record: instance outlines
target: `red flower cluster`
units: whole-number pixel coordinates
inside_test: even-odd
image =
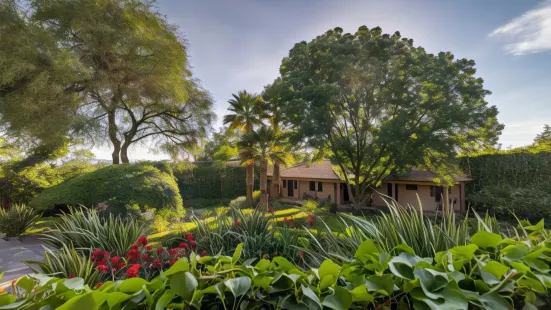
[[[315,224],[315,219],[314,215],[310,214],[308,214],[308,221],[307,221],[309,226],[314,226]]]
[[[177,260],[190,254],[190,249],[197,249],[197,244],[192,233],[187,233],[185,239],[178,247],[170,249],[162,248],[153,249],[145,236],[139,237],[134,245],[133,244],[124,257],[118,256],[111,256],[111,254],[101,249],[96,249],[92,251],[92,260],[96,265],[96,269],[104,273],[112,272],[108,275],[120,278],[125,276],[128,278],[137,277],[142,269],[146,271],[145,273],[151,275],[157,272],[173,265]],[[199,255],[206,256],[207,252],[204,249]]]
[[[273,207],[272,206],[268,206],[268,210],[267,211],[273,215],[271,216],[273,216],[275,212]]]
[[[241,225],[241,220],[239,219],[237,219],[234,223],[235,226],[237,226]]]
[[[284,217],[284,223],[288,223],[290,227],[293,227],[294,229],[295,225],[294,218],[291,217],[289,220],[287,217]]]

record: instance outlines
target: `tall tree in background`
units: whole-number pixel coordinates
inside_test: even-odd
[[[544,145],[551,146],[551,126],[545,123],[543,132],[537,135],[534,140],[534,144],[537,146],[542,146]]]
[[[239,91],[238,94],[232,94],[233,98],[228,101],[230,107],[227,109],[233,113],[231,114],[225,115],[223,120],[224,124],[229,125],[229,130],[235,131],[237,130],[244,134],[248,134],[252,132],[255,126],[262,125],[262,120],[267,117],[263,105],[263,101],[260,96],[243,91]],[[254,182],[254,162],[253,162],[246,165],[246,197],[248,205],[252,205],[253,200]]]
[[[211,111],[212,100],[209,94],[201,88],[188,69],[186,47],[176,28],[168,24],[164,17],[154,10],[151,1],[129,0],[33,0],[29,2],[31,15],[23,16],[16,5],[10,6],[15,14],[0,31],[7,32],[16,44],[0,50],[7,60],[1,64],[20,75],[4,74],[0,86],[4,98],[0,114],[3,122],[16,129],[10,115],[23,115],[38,124],[51,122],[56,130],[49,130],[49,137],[73,138],[78,137],[101,143],[108,140],[113,147],[112,160],[114,164],[129,162],[128,149],[135,143],[147,142],[156,144],[159,150],[174,152],[178,149],[188,148],[207,133],[214,117]],[[31,122],[20,122],[25,130],[29,131],[37,127]],[[43,44],[44,48],[36,49],[37,44]],[[32,33],[27,37],[23,37],[26,32]],[[6,77],[13,81],[3,82]]]
[[[442,52],[436,55],[426,53],[422,47],[415,47],[412,40],[403,38],[398,34],[383,34],[380,28],[369,29],[363,25],[355,34],[344,33],[339,27],[331,30],[309,42],[298,42],[283,61],[280,69],[283,85],[282,89],[284,120],[297,128],[297,134],[311,146],[324,151],[340,169],[340,173],[346,181],[352,199],[356,207],[368,204],[373,189],[377,187],[392,173],[404,172],[414,165],[439,172],[442,184],[453,182],[457,152],[463,149],[475,149],[495,144],[503,126],[497,122],[497,109],[487,104],[484,97],[491,92],[483,88],[483,80],[475,76],[474,60],[454,59],[453,54]]]
[[[286,165],[292,163],[293,158],[290,152],[288,152],[288,143],[284,135],[281,135],[280,132],[272,128],[269,128],[263,125],[258,130],[253,130],[249,133],[244,135],[238,143],[239,153],[243,164],[250,166],[259,163],[260,179],[260,203],[258,207],[261,210],[266,211],[268,207],[267,178],[267,172],[268,166],[278,162]]]
[[[272,84],[266,86],[264,90],[262,95],[266,103],[267,109],[269,112],[269,122],[272,127],[276,132],[280,132],[281,114],[281,98],[280,96],[282,92],[282,86],[281,79],[277,78]],[[275,160],[273,164],[273,188],[277,190],[277,196],[280,197],[280,184],[281,178],[280,169],[281,163],[279,161]]]

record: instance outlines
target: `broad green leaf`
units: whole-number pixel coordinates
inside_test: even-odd
[[[543,294],[547,294],[547,291],[543,284],[538,280],[532,278],[524,277],[516,281],[517,285],[520,287],[525,287],[538,293]]]
[[[233,255],[232,260],[232,261],[234,264],[240,259],[242,251],[243,245],[242,243],[239,243],[236,248]]]
[[[435,293],[440,290],[444,288],[448,285],[449,281],[446,273],[439,272],[431,269],[416,269],[414,272],[415,276],[420,280],[421,287],[424,292],[429,298],[434,299],[440,298]]]
[[[67,279],[63,281],[63,285],[67,287],[68,289],[77,290],[82,290],[84,287],[84,279],[80,278],[73,278],[71,279]]]
[[[184,257],[176,261],[173,266],[172,266],[161,274],[166,277],[182,272],[186,272],[189,271],[189,264],[188,259]]]
[[[371,294],[369,294],[366,286],[362,285],[357,287],[350,291],[353,301],[366,302],[371,302],[375,299],[374,298]]]
[[[115,308],[115,307],[120,305],[125,301],[131,298],[133,296],[119,292],[112,292],[107,294],[107,302],[110,308]]]
[[[266,275],[264,274],[259,274],[253,278],[253,282],[254,286],[263,288],[264,290],[268,290],[269,287],[271,283],[274,278]]]
[[[260,259],[258,263],[255,266],[258,270],[262,272],[267,270],[270,266],[271,264],[269,260],[265,259]]]
[[[504,275],[509,271],[508,267],[496,261],[490,261],[483,267],[482,268],[483,271],[488,272],[495,276],[497,279],[501,279],[503,275]]]
[[[410,279],[414,279],[413,268],[420,260],[420,259],[409,254],[404,252],[399,255],[394,257],[390,260],[388,264],[390,269],[392,273],[398,277],[403,278]]]
[[[471,237],[471,243],[475,244],[481,248],[494,248],[502,241],[502,237],[498,234],[485,231],[479,231]]]
[[[288,260],[281,256],[277,256],[272,259],[272,263],[277,267],[276,270],[287,272],[292,269],[296,268],[293,264],[288,261]]]
[[[487,309],[510,309],[511,305],[508,303],[506,299],[497,293],[493,292],[495,293],[487,293],[480,296],[479,299]]]
[[[23,289],[28,293],[31,293],[36,284],[34,280],[28,276],[24,276],[20,278],[19,278],[16,283],[16,286]]]
[[[76,310],[74,309],[83,310],[92,310],[99,309],[102,304],[106,301],[107,297],[107,293],[104,293],[96,290],[94,291],[87,292],[70,299],[64,304],[57,308],[57,310]]]
[[[378,250],[373,241],[368,239],[360,244],[354,256],[354,257],[363,261],[365,261],[361,259],[367,256],[372,255],[376,255],[379,253]]]
[[[529,272],[531,270],[530,267],[522,263],[518,262],[510,262],[509,265],[513,268],[519,273],[523,273],[522,274]]]
[[[351,308],[352,302],[352,297],[349,291],[344,288],[338,286],[334,288],[334,293],[324,298],[322,305],[328,308],[338,310],[347,310]]]
[[[4,306],[15,302],[16,301],[16,297],[12,295],[5,293],[4,294],[0,294],[0,306]]]
[[[316,293],[310,288],[303,285],[302,286],[302,291],[305,297],[306,297],[316,304],[315,305],[319,306],[319,310],[323,308],[320,300]]]
[[[523,224],[525,230],[532,231],[536,231],[540,230],[544,228],[544,219],[542,219],[535,225],[528,225],[524,226]]]
[[[211,256],[202,256],[204,257],[200,257],[198,261],[201,264],[205,264],[215,259]]]
[[[251,279],[248,277],[239,277],[231,279],[225,281],[224,284],[232,293],[234,297],[238,297],[245,294],[250,289],[251,285]]]
[[[173,299],[175,296],[176,295],[174,291],[168,288],[158,300],[155,306],[155,310],[164,310],[167,306]]]
[[[320,291],[322,291],[326,289],[336,283],[337,279],[337,277],[331,274],[328,274],[321,278],[320,282],[319,283],[319,287]]]
[[[198,285],[197,279],[188,271],[184,272],[181,272],[173,275],[170,279],[170,286],[173,291],[180,296],[186,301],[190,301],[193,294]]]
[[[366,278],[366,286],[369,292],[373,292],[373,291],[384,294],[384,295],[388,296],[392,294],[394,289],[394,283],[392,275],[385,275],[379,276],[373,275]]]
[[[320,266],[318,270],[319,277],[321,280],[324,276],[329,275],[331,275],[335,277],[335,279],[338,275],[341,267],[330,260],[325,260]]]
[[[390,252],[395,252],[402,253],[404,252],[412,255],[413,257],[415,254],[412,248],[407,245],[403,243],[393,248],[394,249]]]
[[[141,290],[145,284],[149,283],[147,281],[141,278],[128,278],[130,279],[126,279],[121,282],[118,288],[119,291],[123,293],[135,293]]]

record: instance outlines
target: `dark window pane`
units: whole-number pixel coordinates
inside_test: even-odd
[[[322,182],[318,182],[318,192],[322,192],[323,190],[323,183]]]
[[[285,180],[283,180],[283,188],[286,188],[287,186],[287,181]]]
[[[417,191],[418,187],[417,184],[406,184],[406,190],[413,190]]]
[[[310,191],[314,191],[316,190],[315,187],[315,181],[310,181],[309,184],[309,189]]]
[[[294,189],[297,189],[298,185],[298,181],[294,180],[296,181],[292,181],[294,182]]]

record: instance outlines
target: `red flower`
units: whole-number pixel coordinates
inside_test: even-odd
[[[109,267],[103,264],[98,265],[96,268],[98,268],[96,269],[102,272],[107,272],[109,268],[107,268]]]
[[[97,283],[95,287],[93,288],[98,289],[103,285],[103,282],[99,282],[98,285]]]
[[[121,259],[119,256],[115,256],[110,259],[112,265],[116,265]]]
[[[177,253],[178,249],[174,248],[175,249],[170,249],[168,252],[170,256],[175,256]]]
[[[70,279],[75,278],[75,275],[73,274],[70,275],[66,278]]]
[[[295,226],[294,218],[293,220],[292,217],[289,221],[290,226],[293,227]]]
[[[170,266],[173,266],[177,261],[178,260],[174,260],[170,261]]]
[[[98,265],[105,265],[106,263],[106,261],[104,257],[103,259],[101,259],[98,263]]]
[[[202,258],[203,256],[207,256],[207,251],[205,250],[204,249],[201,253]]]
[[[144,254],[142,257],[143,260],[148,261],[150,259],[150,255],[148,254]]]
[[[134,249],[130,249],[132,250],[129,250],[127,254],[127,258],[132,259],[137,259],[139,258],[139,254],[138,250]]]
[[[138,250],[140,246],[138,245],[140,244],[133,244],[131,247],[131,249],[136,250]]]
[[[156,250],[158,255],[161,255],[165,250],[165,249],[161,247],[162,248],[157,248],[157,250]]]
[[[94,249],[96,250],[93,250],[92,254],[95,256],[101,256],[103,254],[103,250],[99,249]]]
[[[301,259],[304,259],[304,253],[302,252],[298,252],[298,256],[299,255]]]
[[[139,270],[141,266],[140,264],[134,264],[134,265],[127,269],[126,273],[128,278],[130,278],[137,277],[139,273]]]
[[[195,241],[191,241],[190,243],[192,248],[196,248],[197,244]]]
[[[148,241],[146,237],[144,236],[142,236],[138,238],[137,242],[140,243],[145,246],[146,244],[147,246]]]
[[[110,252],[104,252],[103,256],[105,257],[109,257],[110,256]]]
[[[286,217],[284,217],[283,221],[286,222],[287,222],[288,218]]]
[[[312,218],[308,220],[308,224],[311,226],[313,226],[315,223],[314,219]]]
[[[151,251],[153,247],[151,245],[147,245],[146,248],[147,251]]]
[[[119,263],[114,267],[118,270],[119,270],[123,268],[126,264],[125,262],[121,262]]]
[[[185,242],[181,243],[180,243],[178,247],[179,248],[187,249],[189,248],[187,243],[183,243]]]
[[[241,221],[242,220],[238,219],[234,222],[234,225],[238,226],[241,225]]]
[[[152,264],[153,267],[157,268],[161,268],[162,266],[161,262],[157,259],[155,259]]]
[[[312,218],[315,216],[312,214],[308,214],[307,216],[308,218]]]
[[[194,238],[193,234],[189,233],[187,233],[185,238],[187,239],[185,240],[192,241]]]

